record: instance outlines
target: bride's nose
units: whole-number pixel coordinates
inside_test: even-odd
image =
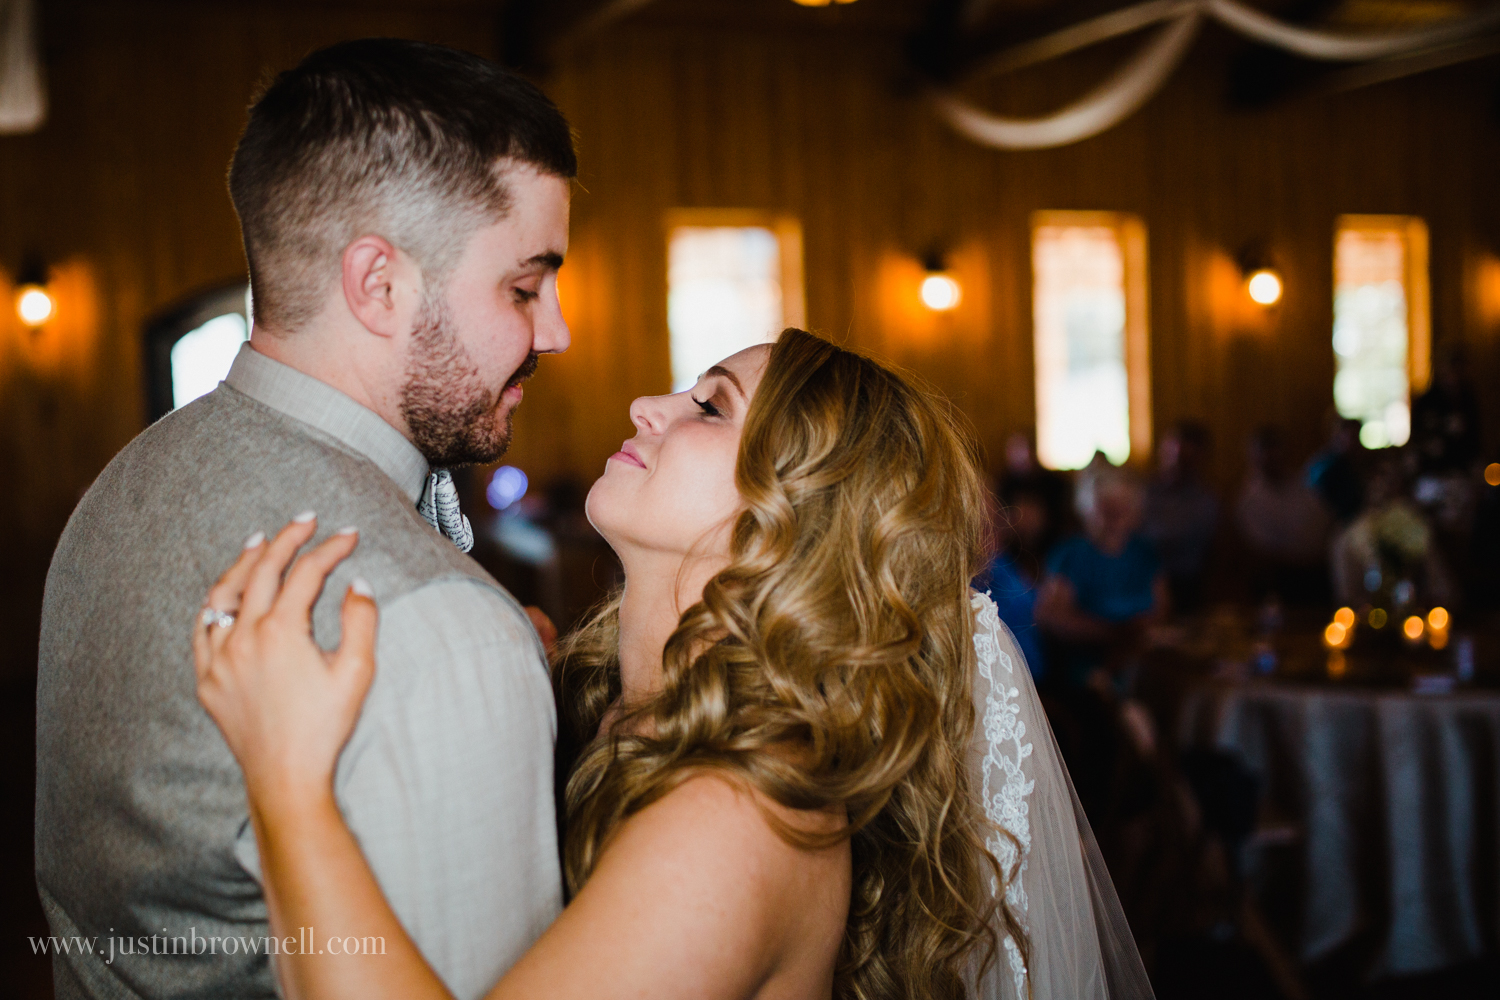
[[[665,403],[671,396],[642,396],[633,401],[630,408],[631,421],[640,429],[651,433],[659,433],[666,427]]]

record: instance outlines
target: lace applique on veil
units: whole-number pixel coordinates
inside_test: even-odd
[[[986,839],[986,847],[1009,876],[1003,900],[1023,928],[1027,927],[1028,902],[1023,877],[1027,867],[1031,841],[1027,798],[1036,786],[1023,765],[1032,755],[1033,744],[1026,741],[1026,723],[1020,718],[1019,689],[1012,682],[1016,663],[999,642],[1003,628],[995,605],[986,594],[974,593],[970,602],[975,614],[974,644],[977,656],[976,706],[987,749],[980,761],[981,792],[986,816],[994,829]],[[1002,943],[1014,981],[1017,997],[1027,997],[1027,971],[1019,946],[1010,934],[1005,935]],[[991,879],[991,893],[998,899],[1000,888],[998,880]]]

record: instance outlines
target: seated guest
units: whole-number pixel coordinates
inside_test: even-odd
[[[1209,433],[1201,423],[1185,420],[1176,424],[1162,437],[1158,449],[1158,470],[1146,489],[1142,534],[1154,545],[1168,581],[1174,607],[1180,610],[1194,610],[1201,602],[1205,571],[1216,528],[1219,502],[1213,491],[1203,482],[1203,470],[1210,443]]]
[[[1309,460],[1306,475],[1307,484],[1317,492],[1338,524],[1347,524],[1359,513],[1364,503],[1364,487],[1359,461],[1363,449],[1359,439],[1360,424],[1357,420],[1341,418],[1335,414],[1330,417],[1328,440],[1324,447]]]
[[[1249,471],[1236,506],[1236,521],[1248,551],[1253,595],[1257,602],[1273,594],[1289,605],[1325,604],[1328,596],[1327,549],[1330,517],[1322,501],[1312,489],[1289,472],[1280,428],[1263,425],[1251,437],[1248,448]]]
[[[1030,483],[1002,491],[994,521],[998,553],[975,584],[976,588],[987,593],[996,604],[1000,618],[1013,633],[1034,679],[1040,684],[1046,676],[1044,651],[1034,612],[1043,565],[1044,541],[1050,532],[1050,517],[1046,499]]]
[[[1146,626],[1164,617],[1170,602],[1161,563],[1150,543],[1140,533],[1145,494],[1138,480],[1128,471],[1107,466],[1080,476],[1076,489],[1076,506],[1085,531],[1060,542],[1047,557],[1047,572],[1035,608],[1037,624],[1059,643],[1058,682],[1076,689],[1115,677],[1137,652]]]
[[[1036,622],[1052,641],[1048,680],[1052,698],[1048,711],[1083,807],[1093,823],[1107,825],[1116,811],[1118,792],[1116,777],[1124,733],[1129,733],[1131,714],[1123,709],[1122,695],[1128,692],[1133,667],[1143,647],[1147,627],[1163,617],[1170,601],[1164,576],[1152,546],[1139,534],[1144,496],[1141,484],[1128,471],[1098,462],[1080,474],[1076,486],[1076,503],[1085,531],[1062,542],[1051,552],[1035,609]]]

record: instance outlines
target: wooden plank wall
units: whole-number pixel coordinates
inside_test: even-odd
[[[629,430],[622,416],[631,392],[664,391],[668,382],[662,214],[670,207],[750,207],[791,211],[804,221],[808,318],[813,329],[913,368],[957,401],[994,454],[1005,433],[1034,423],[1030,313],[1029,214],[1040,209],[1105,209],[1138,213],[1148,228],[1154,425],[1190,416],[1207,421],[1218,439],[1213,472],[1227,489],[1240,477],[1246,434],[1261,422],[1281,422],[1300,455],[1314,450],[1331,403],[1332,240],[1335,215],[1348,212],[1409,213],[1426,217],[1433,232],[1432,283],[1436,335],[1469,344],[1475,377],[1490,379],[1497,372],[1497,196],[1489,175],[1499,150],[1493,60],[1344,94],[1303,98],[1266,112],[1232,114],[1225,109],[1225,63],[1239,43],[1211,30],[1165,91],[1132,120],[1098,138],[1058,150],[1007,153],[983,149],[953,134],[917,99],[902,96],[900,42],[891,36],[674,24],[643,19],[568,53],[547,84],[579,129],[584,171],[564,289],[576,346],[545,366],[523,410],[515,458],[543,474],[596,469]],[[1000,113],[1040,114],[1083,92],[1129,49],[1129,45],[1022,73],[974,92]],[[965,294],[952,314],[930,314],[917,305],[918,257],[930,247],[947,248]],[[1284,302],[1266,311],[1245,297],[1235,256],[1253,241],[1264,245],[1287,279]],[[1491,426],[1500,432],[1500,400],[1488,401]],[[582,379],[596,391],[570,397],[566,387]]]
[[[577,126],[583,163],[563,292],[575,342],[567,356],[546,359],[519,414],[513,460],[539,481],[566,475],[588,482],[630,429],[624,413],[631,397],[668,388],[663,215],[671,207],[751,207],[793,211],[804,223],[809,325],[913,369],[956,400],[995,455],[1005,432],[1032,423],[1028,214],[1037,209],[1123,209],[1145,218],[1150,242],[1154,423],[1200,416],[1217,432],[1216,477],[1227,489],[1237,480],[1243,436],[1263,420],[1283,423],[1301,454],[1312,450],[1331,399],[1331,235],[1338,212],[1421,214],[1431,224],[1435,331],[1471,347],[1471,372],[1487,386],[1500,369],[1500,225],[1491,173],[1500,151],[1494,59],[1346,94],[1303,98],[1267,112],[1232,115],[1224,110],[1224,62],[1239,44],[1211,29],[1163,94],[1124,126],[1075,147],[1028,154],[983,150],[947,131],[903,82],[900,35],[877,25],[803,28],[792,12],[770,24],[645,14],[565,51],[543,82]],[[53,118],[37,136],[0,138],[0,303],[23,253],[35,248],[57,265],[61,318],[38,337],[20,328],[9,308],[0,309],[0,559],[0,678],[31,670],[42,573],[68,512],[98,471],[144,424],[138,341],[146,318],[195,289],[243,274],[243,260],[222,176],[256,79],[335,39],[382,33],[432,39],[486,54],[495,51],[493,4],[376,2],[319,6],[248,0],[233,3],[60,1],[44,6]],[[1031,71],[975,91],[997,110],[1037,114],[1085,90],[1128,45]],[[1266,313],[1244,300],[1232,256],[1250,241],[1265,241],[1287,279],[1284,304]],[[917,305],[918,254],[945,247],[965,290],[959,310],[937,317]],[[1500,401],[1486,395],[1492,445],[1500,425]]]
[[[42,583],[55,541],[78,499],[110,458],[145,426],[145,405],[140,363],[142,327],[152,314],[196,290],[246,275],[236,221],[224,184],[227,165],[251,96],[264,73],[293,65],[309,51],[341,39],[383,34],[417,37],[492,53],[494,17],[486,10],[437,6],[415,11],[379,0],[355,8],[247,2],[55,0],[40,4],[52,115],[43,130],[28,136],[0,136],[0,570],[0,681],[33,674]],[[11,304],[11,281],[24,254],[40,252],[58,270],[58,320],[36,335],[20,327]]]

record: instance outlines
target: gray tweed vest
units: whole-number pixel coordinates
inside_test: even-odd
[[[264,954],[173,955],[173,935],[189,925],[198,936],[261,938],[269,933],[261,887],[235,860],[234,844],[246,811],[241,771],[197,700],[190,642],[192,623],[210,585],[236,557],[245,538],[258,529],[273,532],[304,509],[319,513],[321,536],[349,524],[362,529],[360,548],[334,575],[315,612],[315,631],[325,648],[338,643],[338,604],[351,577],[364,576],[384,602],[441,577],[468,577],[499,586],[417,514],[405,493],[374,463],[312,428],[225,386],[152,425],[110,463],[79,504],[62,535],[47,580],[39,655],[37,737],[36,868],[38,886],[54,935],[73,939],[73,953],[53,959],[59,997],[274,997],[273,975]],[[110,961],[77,953],[91,938]]]

